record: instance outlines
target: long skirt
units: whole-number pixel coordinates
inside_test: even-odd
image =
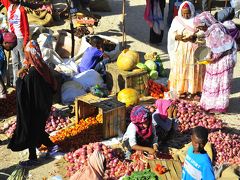
[[[202,95],[200,102],[200,104],[205,110],[209,110],[217,112],[226,112],[229,105],[229,101],[231,82],[233,75],[234,62],[232,58],[232,54],[225,56],[214,63],[206,65],[206,71],[203,88]]]

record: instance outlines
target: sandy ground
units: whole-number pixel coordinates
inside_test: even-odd
[[[157,46],[150,45],[148,42],[149,38],[149,28],[143,18],[144,11],[145,5],[145,0],[128,0],[126,6],[126,23],[127,43],[127,47],[134,50],[140,52],[141,58],[147,52],[155,51],[160,53],[164,63],[164,67],[168,69],[170,65],[166,49],[167,27],[164,29],[166,29],[163,42],[161,45]],[[122,7],[122,0],[109,0],[112,8],[112,12],[106,13],[97,13],[103,16],[102,17],[99,26],[95,29],[95,33],[116,37],[120,41],[122,41],[121,30],[121,25],[122,13],[121,15]],[[239,100],[240,92],[240,62],[238,62],[235,68],[234,74],[233,85],[231,94],[230,101],[229,113],[220,116],[235,131],[235,132],[239,133],[240,125],[240,98]],[[53,159],[47,160],[41,160],[41,166],[29,169],[29,174],[27,179],[39,180],[52,175],[61,174],[64,172],[64,167],[63,163]],[[8,141],[5,141],[5,145],[0,145],[0,172],[2,172],[10,174],[14,169],[19,161],[27,158],[27,154],[23,152],[19,153],[13,152],[8,149],[6,145]],[[60,26],[54,27],[54,29],[62,29],[69,28],[69,24],[65,23],[64,25]],[[0,179],[2,180],[6,179],[6,176],[0,175]],[[5,136],[0,135],[0,139],[5,139]],[[166,13],[168,8],[165,8]],[[238,54],[238,60],[240,55]]]

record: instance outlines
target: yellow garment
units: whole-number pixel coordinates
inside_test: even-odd
[[[172,63],[171,64],[171,69],[169,79],[169,84],[170,90],[174,91],[179,95],[183,93],[188,92],[193,94],[202,91],[203,80],[203,66],[199,65],[198,64],[194,65],[195,63],[193,53],[194,55],[194,51],[197,47],[198,46],[190,42],[186,42],[178,41],[178,46],[176,50],[174,59],[171,59]]]

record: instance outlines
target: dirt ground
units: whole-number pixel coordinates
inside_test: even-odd
[[[145,0],[132,0],[130,1],[126,1],[126,23],[127,43],[127,47],[134,50],[140,52],[141,58],[147,52],[155,51],[160,53],[163,60],[164,66],[165,68],[169,69],[170,65],[167,53],[166,43],[167,37],[167,31],[168,27],[166,25],[164,39],[162,44],[157,46],[148,43],[149,39],[149,28],[143,18],[144,11],[145,7]],[[122,16],[121,12],[122,10],[122,0],[109,0],[112,11],[113,12],[99,13],[102,17],[99,26],[95,28],[95,33],[114,37],[121,41],[122,41],[121,31],[120,27]],[[238,62],[235,68],[234,73],[234,77],[232,86],[232,90],[230,100],[229,113],[220,116],[228,125],[234,131],[239,134],[240,126],[240,67],[240,62]],[[39,161],[41,162],[41,166],[36,167],[29,169],[27,179],[39,180],[45,178],[52,177],[50,176],[60,174],[63,175],[64,173],[64,160],[47,159],[49,160],[43,159]],[[27,152],[13,152],[7,148],[7,139],[4,144],[0,145],[0,172],[9,174],[13,171],[20,160],[27,159]],[[70,23],[66,22],[62,25],[53,27],[54,30],[61,29],[69,28],[69,24]],[[6,139],[5,135],[0,134],[0,139],[2,140]],[[6,179],[6,176],[0,174],[0,179],[2,180]],[[168,11],[167,6],[165,7],[165,13]],[[238,58],[239,60],[240,53],[238,53]]]

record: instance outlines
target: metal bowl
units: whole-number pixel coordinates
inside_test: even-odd
[[[211,49],[206,46],[200,46],[195,50],[194,55],[194,59],[198,61],[199,62],[208,60],[210,57],[209,57],[211,50]]]

